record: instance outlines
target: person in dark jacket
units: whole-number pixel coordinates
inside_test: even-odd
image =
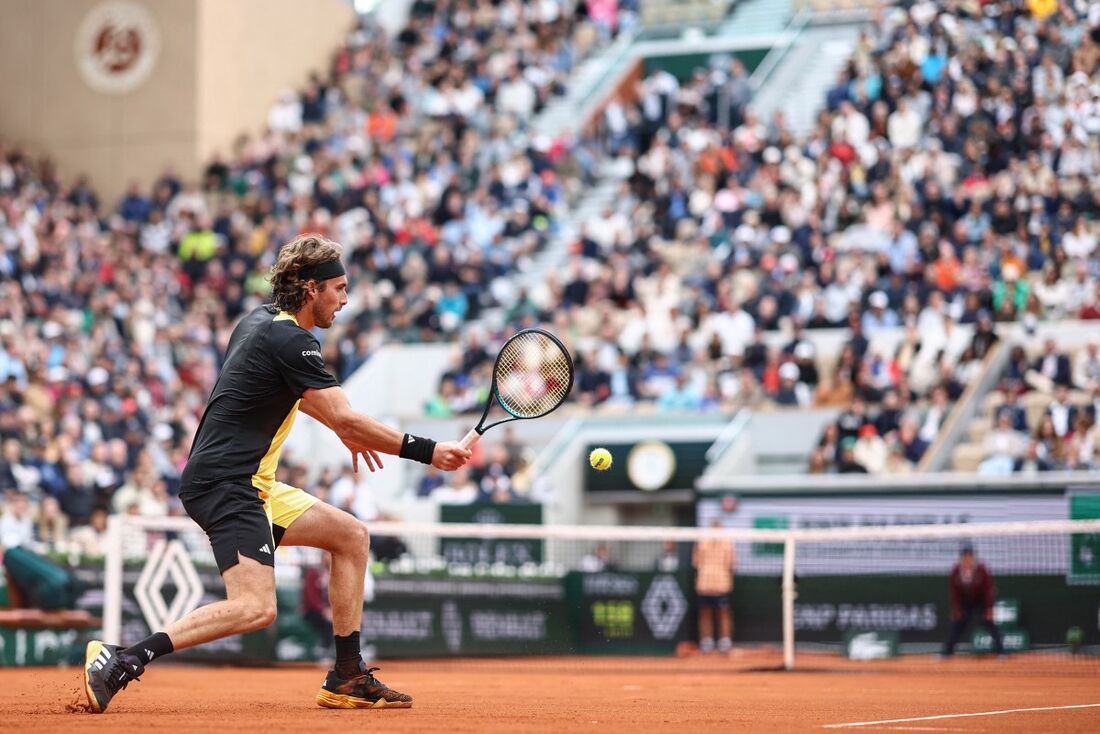
[[[987,566],[977,561],[972,546],[965,544],[961,550],[959,560],[952,569],[949,582],[952,624],[943,652],[944,657],[952,655],[956,644],[969,624],[970,619],[975,612],[979,613],[983,624],[992,637],[994,648],[997,654],[1003,654],[1001,635],[993,619],[993,606],[995,594],[992,576]]]
[[[990,313],[984,309],[978,313],[978,320],[970,345],[976,359],[984,359],[986,354],[989,350],[999,339],[994,330],[992,317]]]

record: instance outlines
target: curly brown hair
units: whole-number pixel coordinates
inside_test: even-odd
[[[289,313],[297,313],[307,301],[307,286],[308,280],[299,277],[302,269],[339,259],[342,253],[342,245],[315,234],[304,234],[282,247],[271,270],[271,281],[274,306]],[[323,290],[326,282],[321,280],[318,284],[318,290]]]

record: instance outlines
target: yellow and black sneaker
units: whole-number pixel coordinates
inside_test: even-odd
[[[87,644],[84,674],[85,689],[89,705],[94,713],[101,713],[105,711],[112,698],[132,680],[136,680],[144,671],[144,665],[138,658],[122,654],[122,647],[93,640]]]
[[[368,668],[360,661],[360,675],[346,679],[339,676],[335,670],[331,670],[316,697],[316,701],[319,706],[329,708],[412,708],[412,700],[410,696],[393,690],[375,678],[372,673],[380,668]]]

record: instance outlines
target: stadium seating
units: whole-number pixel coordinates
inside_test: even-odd
[[[525,123],[550,96],[562,92],[578,59],[571,39],[607,38],[618,22],[599,26],[540,4],[547,16],[525,33],[502,32],[494,5],[469,26],[453,27],[456,3],[416,4],[420,15],[392,41],[373,28],[358,29],[335,57],[332,69],[275,103],[266,134],[242,142],[230,158],[212,161],[200,186],[167,172],[150,192],[134,190],[115,206],[101,201],[87,180],[61,181],[47,162],[5,146],[0,161],[0,364],[0,484],[12,537],[42,534],[14,509],[13,491],[53,496],[73,526],[87,526],[94,507],[178,513],[171,494],[233,320],[266,293],[262,275],[279,243],[306,229],[344,240],[356,288],[343,330],[324,343],[326,362],[346,378],[385,340],[450,339],[469,344],[471,323],[486,306],[501,308],[510,327],[550,323],[582,358],[576,400],[600,410],[691,411],[806,404],[829,388],[840,361],[876,411],[887,386],[903,390],[911,413],[921,415],[937,385],[957,396],[988,343],[966,343],[931,359],[958,331],[989,315],[995,331],[1014,321],[1099,317],[1095,143],[1100,127],[1099,29],[1075,4],[1040,22],[1022,5],[975,5],[953,16],[927,1],[890,7],[867,29],[842,77],[827,93],[816,129],[797,140],[780,119],[760,120],[752,110],[748,71],[734,61],[679,79],[657,67],[605,111],[596,137],[549,141],[525,134]],[[620,174],[620,190],[610,209],[583,225],[568,258],[545,283],[527,293],[499,287],[554,232],[556,208],[582,193],[597,170]],[[469,65],[449,63],[428,27],[453,30],[456,45],[479,33],[496,34],[503,51]],[[952,453],[956,469],[977,469],[997,398],[991,398]],[[1031,430],[1050,402],[1025,393],[1020,400]],[[820,346],[837,329],[858,354]],[[478,366],[475,360],[450,376],[465,391]],[[894,334],[891,351],[861,350],[877,335]],[[283,471],[304,482],[302,468],[288,464]],[[1071,392],[1070,401],[1084,406],[1093,396]],[[907,326],[913,339],[895,353]]]

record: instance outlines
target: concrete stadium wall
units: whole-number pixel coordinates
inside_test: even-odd
[[[301,86],[312,70],[326,77],[332,55],[354,25],[354,12],[350,4],[342,0],[232,0],[199,0],[196,4],[198,20],[196,60],[199,83],[196,104],[199,137],[196,151],[200,164],[216,152],[228,153],[228,146],[241,132],[262,133],[272,103],[282,90]]]
[[[0,64],[5,71],[0,77],[0,140],[26,148],[31,154],[52,156],[65,180],[86,172],[107,206],[134,180],[147,185],[169,164],[188,179],[196,176],[213,150],[228,152],[230,143],[243,131],[260,132],[271,104],[282,89],[300,86],[311,69],[326,70],[330,55],[352,25],[354,12],[348,3],[336,0],[302,3],[291,0],[121,0],[0,0]],[[115,40],[98,54],[91,52],[97,40]]]

